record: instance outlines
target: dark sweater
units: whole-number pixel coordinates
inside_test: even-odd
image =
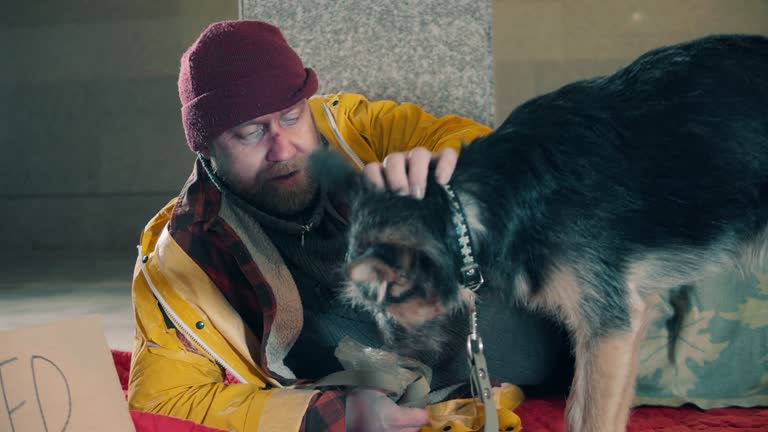
[[[299,377],[305,379],[317,379],[343,368],[334,355],[335,348],[344,336],[348,336],[365,345],[379,347],[382,343],[374,321],[369,314],[349,307],[338,300],[337,292],[342,276],[340,267],[346,248],[347,223],[332,206],[327,196],[322,192],[309,211],[294,220],[278,219],[242,202],[239,202],[259,223],[278,250],[296,283],[303,306],[304,325],[298,339],[286,357],[285,364]]]

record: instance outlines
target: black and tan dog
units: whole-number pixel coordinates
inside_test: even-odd
[[[683,285],[729,265],[743,268],[764,262],[768,216],[768,37],[722,34],[653,50],[612,75],[576,82],[519,106],[496,131],[464,147],[451,183],[468,221],[471,246],[486,282],[476,294],[494,290],[530,307],[552,313],[569,328],[575,351],[576,369],[567,408],[567,429],[580,432],[617,432],[625,429],[634,388],[637,348],[647,320],[643,298],[648,292]],[[347,273],[349,281],[345,296],[376,314],[386,335],[403,328],[415,335],[407,343],[395,341],[404,351],[439,350],[444,339],[436,322],[464,307],[471,294],[462,288],[461,253],[447,190],[432,182],[423,201],[370,190],[353,175],[336,175],[327,187],[353,187]],[[311,161],[314,171],[328,173],[334,161],[319,154]]]

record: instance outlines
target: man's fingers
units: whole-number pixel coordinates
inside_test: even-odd
[[[419,428],[427,424],[429,420],[428,412],[424,409],[416,408],[411,408],[395,407],[386,423],[395,430],[409,431],[412,428],[416,428],[413,430],[419,430]]]
[[[438,153],[435,171],[435,178],[437,182],[444,185],[450,181],[456,166],[458,155],[452,148],[447,148]]]
[[[429,169],[429,165],[433,155],[430,151],[423,147],[416,147],[409,153],[408,162],[408,170],[407,172],[410,189],[410,194],[415,198],[420,199],[424,197]]]
[[[383,162],[385,179],[388,189],[396,193],[403,195],[408,195],[410,191],[406,169],[405,155],[402,153],[392,153],[385,158]]]
[[[429,422],[429,415],[425,409],[400,407],[380,391],[366,388],[353,389],[347,396],[346,409],[347,431],[362,432],[417,432]]]
[[[374,162],[366,165],[363,170],[363,174],[367,180],[377,188],[377,189],[382,190],[385,188],[385,183],[382,164],[378,162]]]
[[[441,184],[446,184],[450,181],[456,166],[458,156],[455,150],[448,148],[434,154],[424,147],[416,147],[407,154],[400,152],[393,153],[387,156],[382,163],[375,162],[366,165],[363,170],[364,176],[378,189],[386,189],[402,195],[410,195],[418,199],[423,198],[426,190],[427,179],[431,162],[435,159],[435,180]]]

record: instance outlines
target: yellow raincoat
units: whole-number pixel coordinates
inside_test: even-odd
[[[295,389],[285,383],[291,372],[281,363],[301,329],[301,306],[295,284],[277,251],[255,222],[246,219],[229,205],[223,204],[219,217],[237,233],[265,280],[264,287],[274,299],[276,310],[264,319],[270,334],[254,335],[212,281],[168,231],[168,225],[173,219],[177,201],[175,197],[146,226],[141,236],[139,257],[134,271],[132,292],[136,329],[129,385],[129,405],[132,410],[146,411],[189,419],[198,423],[227,430],[248,431],[298,431],[309,403],[316,391]],[[489,128],[456,116],[434,117],[412,104],[399,104],[389,101],[370,102],[360,95],[340,94],[311,98],[310,105],[317,128],[332,146],[359,168],[370,162],[382,160],[389,153],[424,146],[434,151],[449,147],[457,149],[477,137],[491,132]],[[225,384],[226,372],[238,379],[241,384]]]

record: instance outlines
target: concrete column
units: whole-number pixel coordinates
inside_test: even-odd
[[[281,0],[241,0],[241,17],[266,21],[278,26],[283,32],[290,45],[294,47],[307,65],[316,70],[320,83],[320,93],[350,92],[363,94],[370,99],[387,99],[418,104],[435,115],[458,114],[488,125],[493,125],[494,97],[490,0],[401,0],[388,2],[345,0],[327,0],[292,2]]]

